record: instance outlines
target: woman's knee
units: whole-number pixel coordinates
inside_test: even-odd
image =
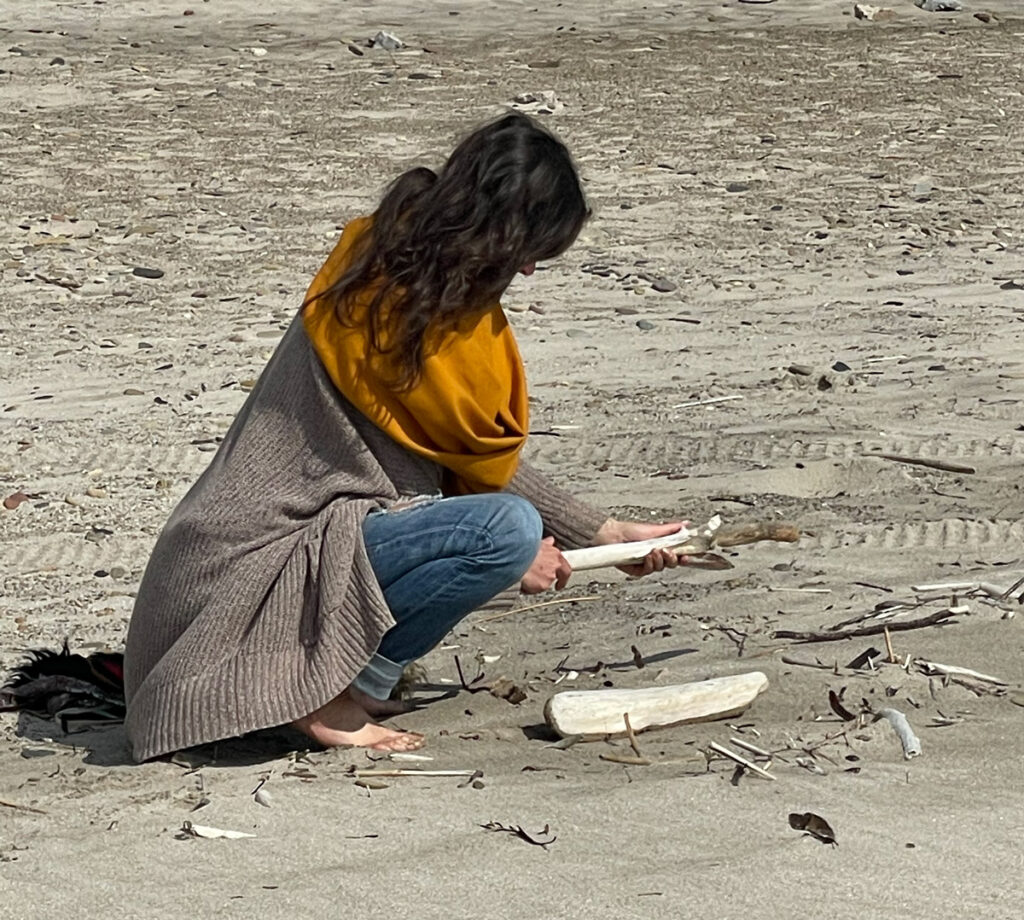
[[[494,496],[497,501],[497,508],[493,517],[492,536],[495,542],[495,547],[510,566],[525,572],[536,557],[542,536],[543,527],[539,513],[531,503],[518,496],[501,493]]]

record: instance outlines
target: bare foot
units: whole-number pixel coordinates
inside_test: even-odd
[[[373,722],[369,713],[352,696],[353,690],[346,690],[316,711],[295,721],[294,726],[318,743],[326,747],[351,745],[370,748],[383,751],[402,752],[417,750],[424,745],[424,736],[418,733],[397,731]]]
[[[413,708],[403,700],[379,700],[351,686],[347,691],[349,697],[366,711],[371,717],[382,718],[409,712]]]

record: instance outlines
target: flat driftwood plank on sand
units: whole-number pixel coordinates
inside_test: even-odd
[[[730,717],[744,711],[768,685],[768,678],[760,671],[684,684],[653,688],[568,691],[555,694],[545,705],[545,718],[549,726],[561,736],[604,737],[610,735],[627,735],[631,729],[636,732],[651,728]]]

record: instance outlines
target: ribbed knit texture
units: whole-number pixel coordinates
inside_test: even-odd
[[[348,686],[370,659],[393,620],[365,552],[360,523],[370,508],[388,506],[401,496],[436,493],[443,477],[441,468],[399,446],[346,402],[330,383],[298,319],[292,324],[207,469],[172,514],[158,540],[141,583],[129,629],[126,652],[127,733],[135,759],[141,761],[184,748],[290,722],[317,709]],[[567,549],[589,544],[606,516],[557,488],[523,462],[509,489],[536,505],[547,529]],[[515,596],[506,591],[487,606],[508,604]]]

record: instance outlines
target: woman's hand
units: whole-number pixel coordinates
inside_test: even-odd
[[[635,542],[666,536],[679,531],[681,527],[687,526],[689,522],[678,522],[655,524],[619,521],[615,519],[608,519],[595,536],[595,544],[601,545],[605,544]],[[689,563],[689,557],[667,549],[651,551],[641,563],[618,566],[620,570],[632,576],[639,577]]]
[[[542,540],[537,555],[521,581],[521,591],[526,594],[535,594],[543,592],[553,587],[560,591],[567,583],[572,572],[571,567],[563,555],[555,546],[553,537],[547,537]]]

